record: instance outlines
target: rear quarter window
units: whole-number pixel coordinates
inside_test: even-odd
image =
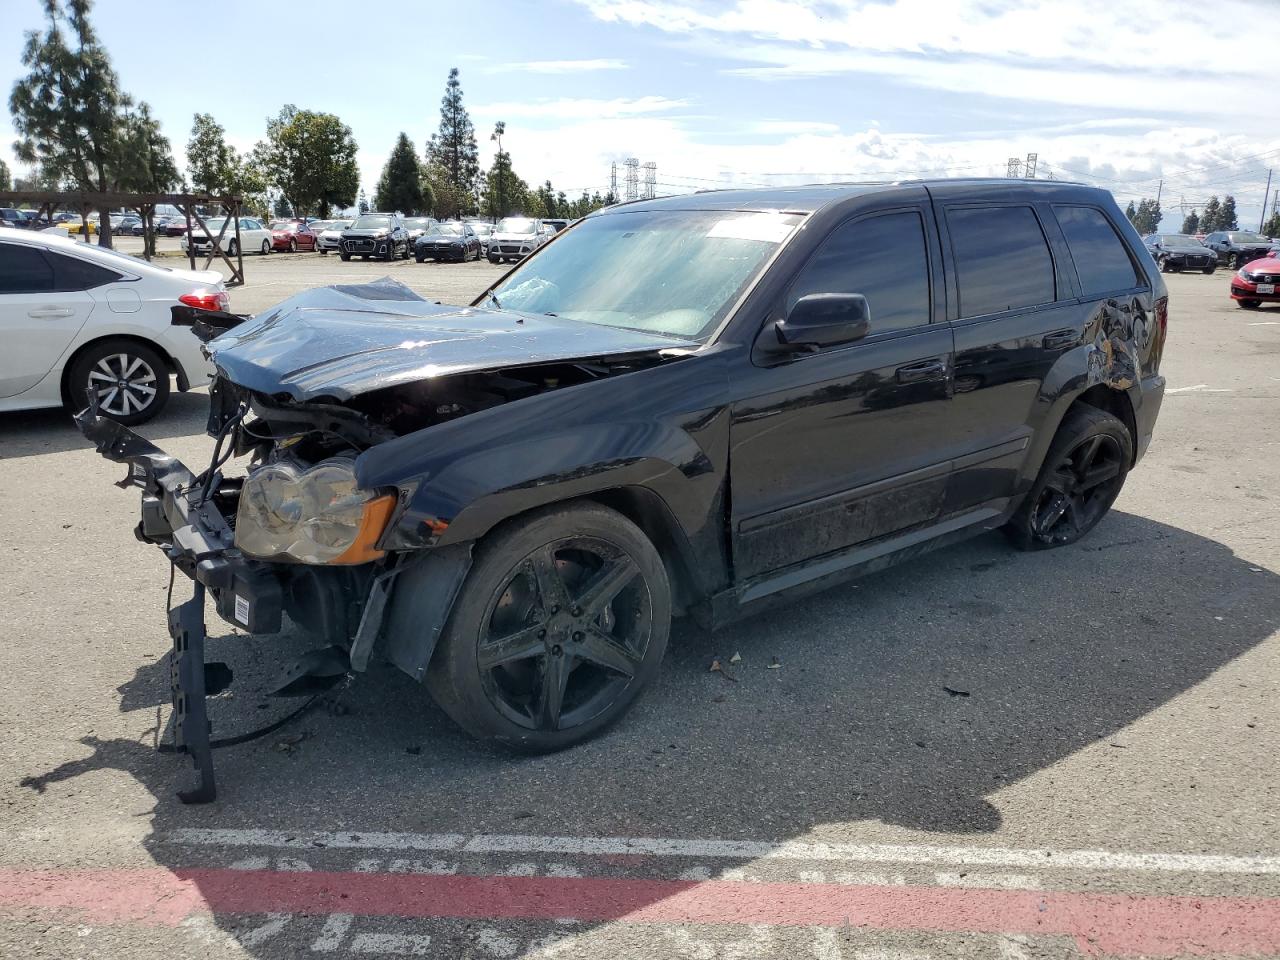
[[[1102,211],[1091,207],[1055,205],[1053,210],[1069,246],[1083,296],[1095,296],[1114,291],[1131,289],[1140,285],[1141,281],[1126,246]]]
[[[35,293],[44,293],[53,291],[53,269],[39,250],[19,244],[0,243],[0,294]]]
[[[1056,283],[1053,260],[1038,218],[1031,206],[1003,206],[999,207],[955,207],[948,209],[946,216],[956,268],[959,297],[959,316],[974,317],[1053,302],[1056,298]]]

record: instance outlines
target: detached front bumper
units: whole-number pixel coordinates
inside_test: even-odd
[[[158,545],[177,569],[208,589],[219,615],[229,623],[253,633],[275,633],[281,629],[284,590],[271,565],[244,558],[234,546],[234,533],[228,521],[239,486],[225,481],[214,483],[208,499],[202,499],[203,490],[195,489],[196,477],[185,465],[121,424],[86,410],[75,418],[80,429],[106,459],[129,465],[129,474],[118,485],[142,489],[141,517],[134,534],[141,541]]]

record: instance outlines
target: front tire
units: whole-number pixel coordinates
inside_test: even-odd
[[[1203,268],[1202,272],[1207,275],[1212,275],[1215,271],[1216,267],[1212,264]]]
[[[1238,307],[1251,310],[1260,308],[1261,304],[1261,300],[1251,299],[1238,299],[1236,302]]]
[[[443,710],[472,736],[536,754],[562,749],[592,737],[619,719],[657,672],[669,636],[672,596],[663,562],[653,544],[635,524],[613,510],[591,503],[545,509],[498,529],[482,541],[427,674],[427,688]]]
[[[1133,439],[1124,424],[1112,414],[1091,406],[1079,405],[1070,410],[1057,431],[1035,483],[1022,504],[1004,528],[1013,545],[1024,550],[1043,550],[1075,543],[1087,534],[1108,511],[1122,488],[1133,458]]]
[[[350,259],[350,254],[342,250],[339,254],[340,260],[343,262],[348,262]]]
[[[126,425],[141,424],[153,418],[165,405],[170,393],[169,370],[164,360],[156,350],[135,340],[107,339],[92,346],[75,359],[69,375],[70,406],[77,411],[88,404],[86,393],[90,388],[97,392],[100,413]]]
[[[270,255],[271,251],[271,241],[263,239],[260,251],[261,255],[266,256]]]

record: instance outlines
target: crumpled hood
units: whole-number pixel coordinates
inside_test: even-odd
[[[287,394],[298,401],[330,396],[341,401],[372,390],[454,374],[536,364],[672,350],[684,352],[694,347],[688,340],[574,321],[483,308],[442,306],[425,300],[399,282],[386,278],[366,285],[341,285],[305,291],[211,341],[206,348],[220,373],[234,383],[268,395]]]

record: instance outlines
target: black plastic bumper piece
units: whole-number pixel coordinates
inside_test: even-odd
[[[192,598],[168,611],[168,626],[173,645],[170,680],[174,717],[175,748],[190,754],[200,777],[196,789],[178,792],[183,803],[207,803],[216,796],[206,698],[228,687],[232,676],[224,664],[206,664],[203,657],[207,633],[204,618],[206,594],[212,595],[217,612],[229,622],[255,633],[271,633],[280,630],[283,592],[278,578],[267,565],[244,559],[233,546],[233,532],[216,504],[218,477],[206,489],[196,489],[198,479],[183,464],[119,423],[87,410],[75,417],[79,428],[105,458],[128,466],[129,473],[118,485],[142,489],[141,518],[134,532],[139,540],[159,545],[174,566],[194,580]]]

